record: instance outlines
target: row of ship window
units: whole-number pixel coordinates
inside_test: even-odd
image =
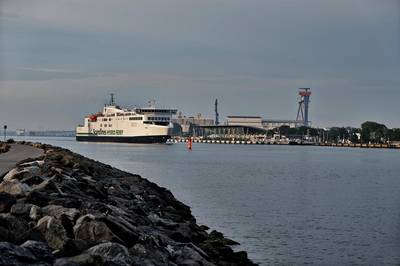
[[[151,121],[168,121],[171,119],[168,117],[148,117],[148,120]]]
[[[129,117],[129,120],[142,120],[142,117]],[[102,121],[112,121],[112,118],[103,118]],[[117,120],[122,120],[119,118],[117,118]],[[122,119],[125,120],[125,119],[126,118]]]
[[[170,121],[170,118],[168,117],[148,117],[148,120],[151,121]],[[143,118],[141,117],[129,117],[129,120],[143,120]],[[104,118],[100,121],[110,121],[113,119],[109,118]]]
[[[170,118],[168,117],[148,117],[148,120],[151,121],[170,121]],[[130,117],[129,120],[142,120],[142,117]],[[107,124],[100,124],[100,127],[107,127]],[[112,127],[111,123],[110,125],[109,123],[108,127]],[[107,121],[105,120],[103,119],[103,121]]]

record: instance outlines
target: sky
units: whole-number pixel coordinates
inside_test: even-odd
[[[298,88],[310,87],[312,91],[310,110],[311,125],[320,127],[339,126],[358,126],[366,120],[381,122],[390,127],[400,127],[400,0],[275,0],[51,0],[0,0],[0,124],[6,124],[11,128],[72,130],[88,114],[99,111],[108,100],[110,93],[115,93],[117,103],[123,106],[145,106],[149,100],[155,99],[158,106],[176,108],[188,117],[199,113],[212,118],[215,98],[219,99],[220,119],[230,115],[259,115],[267,119],[295,119],[297,114]]]

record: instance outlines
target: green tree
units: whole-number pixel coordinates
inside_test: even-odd
[[[371,142],[374,143],[383,143],[386,138],[387,133],[388,129],[384,124],[380,124],[375,122],[367,121],[368,122],[364,122],[361,126],[362,141],[365,143]]]
[[[275,130],[271,130],[271,129],[267,131],[267,135],[268,137],[272,137],[276,132]]]
[[[279,127],[279,132],[281,135],[288,136],[288,135],[290,128],[289,126],[285,125]]]
[[[400,141],[400,128],[395,128],[391,129],[388,129],[386,134],[388,135],[386,136],[388,140],[393,141]]]
[[[360,142],[359,138],[359,134],[361,134],[361,129],[357,128],[350,128],[348,129],[349,135],[349,140],[353,143],[358,143]]]

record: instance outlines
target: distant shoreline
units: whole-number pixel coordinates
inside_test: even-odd
[[[278,145],[283,146],[281,145],[300,146],[308,146],[331,147],[335,147],[358,148],[363,148],[384,149],[400,149],[400,144],[378,144],[356,143],[299,143],[293,144],[288,142],[284,143],[266,141],[238,140],[234,140],[208,139],[204,139],[194,138],[193,143],[215,144],[236,145]],[[175,138],[176,143],[183,142],[187,142],[188,138]]]

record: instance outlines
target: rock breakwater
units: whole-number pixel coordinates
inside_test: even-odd
[[[189,207],[176,200],[171,192],[139,176],[116,169],[110,166],[84,157],[67,150],[49,145],[25,143],[43,149],[46,153],[38,158],[24,160],[0,179],[0,265],[184,265],[198,266],[227,265],[255,265],[247,257],[246,251],[234,252],[230,246],[238,243],[224,237],[221,233],[215,231],[209,232],[208,227],[197,225]]]
[[[0,142],[0,154],[3,153],[7,152],[9,150],[10,146],[5,142]]]

